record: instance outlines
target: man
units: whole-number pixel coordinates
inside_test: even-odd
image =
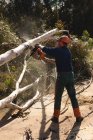
[[[76,92],[74,86],[74,76],[72,64],[72,60],[71,53],[67,46],[70,42],[71,40],[69,36],[67,35],[63,35],[62,37],[58,39],[57,43],[57,47],[53,48],[49,47],[45,47],[41,49],[39,45],[37,50],[40,55],[41,59],[46,60],[45,56],[46,54],[53,57],[55,60],[57,72],[57,78],[55,88],[55,94],[54,111],[53,118],[51,120],[56,123],[58,123],[59,119],[61,104],[61,100],[63,93],[65,87],[70,98],[74,114],[74,115],[76,118],[76,122],[80,122],[84,119],[81,116],[81,114],[79,108],[78,102],[76,98]]]

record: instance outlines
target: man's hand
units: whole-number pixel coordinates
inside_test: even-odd
[[[45,54],[42,50],[42,46],[40,44],[36,44],[33,49],[32,48],[31,55],[30,56],[34,55],[32,56],[35,57],[37,59],[38,58],[43,60],[45,56]],[[37,57],[38,56],[40,57]]]
[[[42,59],[44,59],[46,55],[42,50],[43,49],[39,48],[37,50],[38,55],[40,55],[40,59],[44,60]]]

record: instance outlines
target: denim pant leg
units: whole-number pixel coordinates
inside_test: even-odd
[[[62,81],[63,81],[63,80],[61,76],[57,76],[57,78],[55,88],[55,98],[54,109],[56,109],[60,110],[61,104],[61,100],[64,89],[64,85]]]
[[[79,104],[78,106],[78,102],[76,97],[76,93],[73,81],[72,83],[68,83],[66,86],[67,91],[70,98],[71,102],[73,108],[78,108]]]
[[[66,75],[66,85],[65,86],[67,90],[67,92],[70,98],[71,102],[73,108],[78,108],[78,102],[76,97],[76,93],[74,85],[74,73],[72,72],[68,72]]]

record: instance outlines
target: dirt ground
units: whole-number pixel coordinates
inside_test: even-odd
[[[73,114],[73,111],[69,100],[68,104],[65,106],[65,104],[67,99],[67,95],[64,93],[62,101],[61,112],[60,118],[58,124],[52,123],[51,120],[50,120],[53,113],[54,97],[54,95],[53,94],[43,97],[40,101],[36,103],[25,112],[24,113],[22,117],[12,118],[9,111],[5,114],[6,113],[2,110],[3,113],[0,114],[1,121],[0,122],[0,140],[26,140],[25,137],[28,131],[31,138],[28,139],[31,140],[93,140],[93,82],[90,87],[83,92],[77,95],[79,101],[80,107],[81,112],[84,119],[81,124],[76,124],[75,122],[75,118]]]

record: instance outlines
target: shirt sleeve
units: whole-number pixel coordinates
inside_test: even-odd
[[[56,48],[44,47],[42,50],[43,52],[50,56],[55,57],[56,55]]]

